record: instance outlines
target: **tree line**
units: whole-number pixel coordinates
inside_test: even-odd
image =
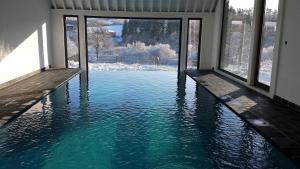
[[[147,45],[154,45],[158,43],[161,43],[170,44],[172,48],[176,50],[178,48],[178,44],[180,32],[180,23],[179,21],[169,20],[153,20],[146,19],[148,20],[134,19],[130,19],[124,21],[122,32],[122,40],[123,44],[130,44],[139,41],[144,43]]]

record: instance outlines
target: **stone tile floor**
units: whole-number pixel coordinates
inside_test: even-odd
[[[18,82],[12,85],[2,89],[0,89],[0,127],[1,127],[11,121],[19,115],[28,109],[37,102],[44,96],[48,94],[64,82],[72,77],[78,73],[80,69],[52,69],[45,71]]]
[[[236,82],[212,71],[201,71],[189,70],[185,72],[192,78],[203,86],[211,93],[217,97],[239,116],[248,123],[275,146],[277,147],[300,167],[300,112],[296,112],[284,106],[277,104],[271,99]]]

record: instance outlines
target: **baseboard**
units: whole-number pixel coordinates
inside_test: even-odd
[[[275,102],[280,104],[291,109],[300,113],[300,106],[285,99],[279,96],[275,95],[273,99]]]
[[[39,73],[47,70],[51,68],[51,66],[47,66],[47,67],[42,68],[38,70],[31,72],[27,74],[23,75],[19,77],[4,83],[0,84],[0,89],[2,89],[12,85],[18,82],[30,77]]]

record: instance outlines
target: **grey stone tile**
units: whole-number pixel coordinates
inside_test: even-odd
[[[296,112],[291,109],[279,105],[269,98],[234,81],[228,78],[209,70],[205,70],[203,71],[187,71],[186,73],[200,84],[205,84],[203,86],[221,100],[226,105],[232,109],[257,130],[265,137],[269,139],[289,157],[292,159],[300,159],[300,112]],[[298,164],[300,163],[294,160]]]
[[[48,70],[35,75],[0,90],[0,99],[1,97],[0,106],[0,126],[2,126],[8,122],[12,118],[21,114],[19,113],[30,107],[39,100],[43,96],[48,94],[54,89],[66,80],[73,76],[75,74],[79,72],[79,69],[54,69],[52,70]],[[9,120],[8,117],[12,117]]]
[[[273,137],[270,139],[282,148],[287,148],[292,149],[298,146],[296,142],[289,139],[285,137]]]

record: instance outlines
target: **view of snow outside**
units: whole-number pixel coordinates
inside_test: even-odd
[[[67,49],[67,54],[66,52],[67,58],[67,67],[70,68],[79,68],[79,48],[78,33],[79,35],[78,28],[78,22],[77,17],[66,17],[65,20],[65,24]]]
[[[277,30],[278,9],[279,4],[279,0],[266,0],[266,9],[264,15],[264,22],[262,34],[261,48],[260,57],[259,68],[258,81],[268,86],[270,86],[271,81],[272,67],[274,52]]]
[[[198,61],[199,52],[198,54],[199,49],[200,37],[201,20],[196,20],[192,19],[194,20],[189,20],[188,44],[187,61],[187,69],[197,69]]]
[[[224,19],[223,41],[223,45],[221,63],[221,68],[243,78],[247,79],[250,50],[250,45],[252,32],[254,0],[239,0],[241,4],[245,1],[250,2],[251,6],[246,6],[243,8],[236,3],[231,3],[231,0],[227,0],[226,3]]]
[[[130,70],[137,71],[141,70],[152,71],[177,71],[179,54],[180,20],[145,19],[124,19],[102,18],[87,18],[87,36],[89,69],[104,70],[114,71],[118,70]]]
[[[222,51],[221,64],[221,68],[225,70],[243,78],[247,79],[249,62],[250,46],[250,42],[252,33],[253,25],[253,18],[254,0],[226,0],[225,14],[224,18],[223,43]],[[259,61],[258,81],[269,86],[271,81],[272,65],[276,35],[277,27],[278,8],[279,2],[278,0],[266,0],[266,7],[264,13],[264,22],[262,33],[261,49]]]

